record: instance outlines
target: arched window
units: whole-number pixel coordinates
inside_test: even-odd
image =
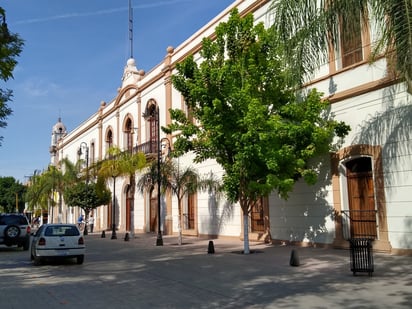
[[[109,148],[113,147],[113,135],[112,130],[108,130],[106,137],[106,152]]]
[[[125,148],[126,150],[131,152],[133,149],[133,128],[132,121],[129,117],[126,121],[124,129],[125,139]]]
[[[93,141],[90,146],[89,159],[91,164],[94,164],[95,163],[96,149],[95,144]]]
[[[150,145],[150,153],[157,153],[158,149],[159,131],[160,130],[159,123],[159,109],[157,104],[155,100],[151,99],[150,99],[147,104],[143,116],[148,123],[146,133],[149,138],[148,138]]]

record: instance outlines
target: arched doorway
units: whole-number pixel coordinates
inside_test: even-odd
[[[132,206],[131,208],[132,200],[131,187],[129,184],[126,189],[126,222],[125,220],[126,226],[125,225],[126,231],[131,231],[131,222],[132,218],[131,213]]]
[[[375,202],[375,192],[373,180],[372,165],[372,161],[370,157],[359,157],[345,162],[346,170],[349,212],[348,210],[350,222],[350,237],[363,237],[375,239],[377,238],[376,205]]]
[[[378,145],[374,145],[359,144],[343,148],[331,155],[332,186],[333,192],[333,201],[335,213],[335,238],[333,244],[336,247],[348,248],[347,238],[351,237],[350,233],[361,234],[371,234],[370,236],[375,239],[374,244],[374,250],[385,251],[389,252],[391,247],[388,236],[385,195],[383,166],[382,161],[382,148]],[[364,211],[360,220],[369,221],[369,223],[363,224],[364,231],[359,231],[360,227],[355,224],[350,225],[350,213],[362,212],[358,210]],[[368,212],[371,217],[365,217]]]

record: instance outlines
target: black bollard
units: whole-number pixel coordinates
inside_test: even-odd
[[[101,236],[101,238],[105,238],[106,237],[105,232],[103,229]]]
[[[298,266],[300,265],[299,260],[298,254],[296,250],[293,249],[291,253],[290,262],[290,266]]]
[[[213,241],[209,241],[208,248],[208,254],[214,254],[215,252],[214,245]]]
[[[126,233],[124,239],[124,241],[129,241],[130,238],[129,233]]]

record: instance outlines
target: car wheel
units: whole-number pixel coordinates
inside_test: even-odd
[[[83,264],[84,260],[84,255],[80,255],[82,256],[77,256],[77,264]]]
[[[4,234],[5,238],[11,240],[18,238],[20,234],[20,230],[18,226],[14,225],[10,225],[5,229]]]
[[[42,261],[42,260],[41,258],[37,256],[33,256],[34,264],[34,265],[38,266],[41,265]]]

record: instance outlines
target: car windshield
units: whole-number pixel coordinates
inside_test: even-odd
[[[64,226],[50,226],[46,228],[44,235],[47,236],[79,236],[80,234],[78,229],[74,226],[66,226],[62,225]]]

